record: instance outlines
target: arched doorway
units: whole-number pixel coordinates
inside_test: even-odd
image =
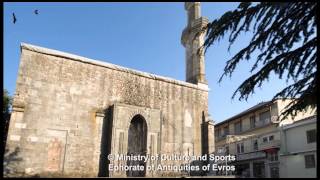
[[[139,156],[137,155],[144,156],[145,156],[147,151],[147,125],[145,119],[140,115],[135,115],[132,119],[130,123],[130,126],[128,132],[128,156],[132,155]],[[146,173],[146,166],[145,162],[141,161],[132,161],[128,160],[127,163],[128,166],[135,166],[137,165],[144,166],[144,171],[127,171],[127,176],[130,177],[144,177]]]

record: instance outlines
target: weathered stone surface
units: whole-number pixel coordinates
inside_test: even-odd
[[[207,84],[207,81],[205,77],[205,69],[204,52],[203,47],[205,34],[206,32],[202,29],[207,26],[208,22],[207,18],[201,16],[200,2],[185,2],[185,9],[187,10],[188,18],[188,22],[187,26],[183,31],[181,38],[181,42],[186,49],[186,81],[192,83],[198,84],[199,83],[203,84]]]
[[[196,85],[136,71],[106,63],[98,62],[55,51],[29,45],[23,44],[22,48],[20,65],[16,91],[15,102],[21,102],[23,110],[13,111],[9,132],[7,148],[11,149],[17,147],[21,148],[22,161],[18,164],[23,173],[36,173],[40,174],[56,172],[67,175],[72,174],[79,177],[85,175],[93,177],[98,175],[100,158],[104,118],[111,115],[103,111],[114,106],[112,116],[113,123],[112,153],[118,153],[120,143],[122,151],[127,152],[128,131],[131,119],[138,114],[144,117],[148,126],[147,142],[149,147],[152,142],[152,148],[148,148],[148,153],[152,149],[152,153],[169,153],[186,154],[188,150],[190,154],[201,154],[201,124],[202,112],[207,113],[207,103],[208,93],[207,89]],[[50,148],[55,137],[59,143],[63,152],[53,158]],[[122,145],[119,141],[121,131],[124,140]],[[158,173],[152,173],[153,176],[160,175]]]
[[[205,79],[203,54],[197,55],[196,50],[203,42],[203,36],[197,37],[195,41],[190,41],[205,21],[200,16],[199,3],[188,3],[187,7],[190,22],[183,36],[187,51],[187,82],[180,81],[135,70],[50,49],[22,43],[21,48],[21,58],[9,130],[8,140],[6,147],[8,151],[5,157],[5,176],[74,177],[93,177],[100,176],[123,177],[136,174],[117,171],[108,172],[108,164],[125,164],[128,162],[107,159],[108,155],[133,153],[153,155],[157,154],[198,155],[211,152],[214,145],[212,128],[208,122],[208,88]],[[147,171],[141,174],[151,177],[160,176],[179,176],[182,172],[163,171]],[[148,161],[145,165],[155,165],[164,164],[181,165],[184,161]],[[140,138],[143,143],[139,142]]]

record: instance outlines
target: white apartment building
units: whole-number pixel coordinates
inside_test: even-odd
[[[289,99],[277,99],[277,100],[260,103],[222,122],[215,124],[215,137],[216,155],[230,154],[236,156],[236,162],[220,162],[225,164],[229,163],[236,166],[236,172],[224,172],[226,171],[216,172],[216,175],[228,175],[233,174],[237,177],[255,177],[259,178],[266,177],[275,177],[273,178],[281,177],[280,172],[280,161],[279,157],[281,141],[281,137],[279,129],[279,126],[287,125],[306,117],[307,117],[315,113],[315,110],[309,110],[305,113],[300,113],[296,116],[294,118],[288,117],[280,123],[279,118],[284,108],[291,100]]]
[[[287,178],[317,178],[317,173],[316,169],[317,165],[317,130],[316,126],[317,120],[316,116],[311,116],[296,122],[292,124],[280,127],[281,144],[280,151],[280,177]]]

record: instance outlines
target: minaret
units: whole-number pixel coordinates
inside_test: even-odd
[[[198,49],[203,45],[204,41],[205,32],[201,33],[202,28],[208,24],[208,19],[201,16],[200,2],[185,2],[185,8],[187,12],[188,18],[188,22],[187,26],[183,31],[181,39],[181,42],[186,49],[186,81],[195,84],[207,84],[207,81],[205,77],[205,69],[204,54],[203,49],[198,53]]]

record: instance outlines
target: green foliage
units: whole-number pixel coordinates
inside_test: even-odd
[[[12,98],[9,95],[8,91],[4,89],[3,94],[3,117],[2,121],[3,135],[3,145],[4,143],[3,150],[4,150],[5,150],[5,146],[7,137],[8,130],[10,117],[10,110],[12,102]]]
[[[203,30],[207,30],[206,39],[203,46],[206,51],[215,42],[221,40],[229,32],[229,50],[241,32],[246,32],[253,28],[253,34],[250,43],[234,55],[227,63],[224,69],[224,72],[220,78],[219,83],[226,76],[230,77],[241,60],[252,60],[251,55],[254,51],[259,53],[251,70],[251,74],[254,70],[258,71],[245,80],[237,89],[233,94],[232,98],[239,93],[239,100],[247,100],[250,94],[253,94],[256,87],[260,87],[264,81],[268,79],[271,72],[273,72],[281,79],[285,76],[286,81],[293,80],[294,83],[288,86],[275,95],[273,99],[280,98],[298,98],[287,106],[283,118],[290,114],[295,116],[298,111],[305,110],[307,106],[316,107],[316,47],[317,42],[316,27],[316,2],[268,2],[256,3],[244,2],[239,4],[238,8],[232,11],[227,12],[219,18],[210,23]],[[256,69],[261,65],[260,70]]]
[[[3,95],[3,115],[8,115],[10,113],[10,109],[12,101],[11,97],[9,95],[8,91],[5,89],[4,88]]]

